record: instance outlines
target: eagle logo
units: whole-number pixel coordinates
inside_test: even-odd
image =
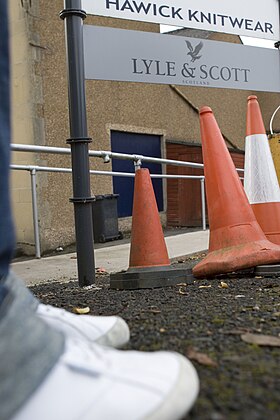
[[[190,51],[186,54],[191,56],[191,62],[195,62],[193,61],[200,59],[202,55],[198,55],[203,46],[203,42],[201,41],[197,44],[195,48],[193,48],[192,44],[187,40],[185,41],[189,50]]]

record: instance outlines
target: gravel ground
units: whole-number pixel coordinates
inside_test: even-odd
[[[126,348],[148,351],[152,351],[161,349],[177,351],[192,359],[200,378],[201,388],[198,400],[187,418],[192,419],[226,420],[231,419],[262,420],[268,417],[272,420],[280,418],[280,278],[264,278],[248,273],[235,274],[208,279],[197,280],[189,285],[179,284],[173,287],[128,291],[109,290],[109,277],[107,273],[96,275],[96,287],[89,290],[81,289],[75,280],[60,284],[52,282],[30,288],[43,303],[50,304],[72,311],[74,307],[89,307],[92,315],[121,315],[128,323],[131,330],[131,341]],[[190,268],[199,261],[203,255],[192,256],[173,264],[180,267]],[[255,344],[255,337],[261,335],[274,336],[275,340],[268,336],[266,345]]]

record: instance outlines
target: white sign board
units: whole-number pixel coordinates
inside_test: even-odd
[[[199,29],[260,38],[280,41],[279,20],[279,5],[278,0],[170,0],[82,0],[82,8],[89,14],[125,19],[134,20]]]
[[[276,92],[280,92],[280,52],[276,50],[208,40],[163,34],[150,33],[84,25],[84,47],[85,75],[86,79],[121,81],[198,86]]]

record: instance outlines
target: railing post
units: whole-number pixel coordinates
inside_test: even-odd
[[[142,163],[141,159],[136,159],[138,160],[134,160],[134,166],[135,172],[140,169],[141,169]]]
[[[81,0],[64,0],[65,9],[61,11],[60,16],[65,22],[66,46],[68,74],[68,91],[69,109],[70,139],[66,142],[71,145],[72,169],[73,191],[73,197],[70,201],[74,204],[75,223],[77,258],[79,286],[87,286],[93,284],[95,279],[94,249],[93,240],[92,201],[90,185],[89,154],[88,144],[92,141],[88,136],[87,127],[85,87],[84,61],[83,42],[83,20],[87,15],[81,8]]]
[[[202,210],[202,227],[205,232],[206,228],[206,209],[205,192],[205,178],[201,178],[200,180],[201,186],[201,192]]]
[[[36,189],[36,168],[35,170],[34,168],[30,170],[31,180],[32,203],[33,221],[34,234],[35,248],[36,258],[41,258],[40,245],[39,225],[38,218],[37,194]]]

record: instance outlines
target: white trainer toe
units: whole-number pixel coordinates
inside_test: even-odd
[[[80,315],[73,314],[63,309],[57,308],[49,305],[45,305],[40,303],[37,309],[37,315],[52,327],[61,332],[67,337],[77,339],[81,339],[107,346],[118,348],[122,347],[128,342],[130,337],[129,328],[125,321],[121,318],[117,316],[102,316]]]
[[[14,417],[13,420],[28,420],[33,419],[48,420],[52,419],[69,420],[177,420],[182,418],[190,409],[196,400],[199,389],[199,381],[196,371],[193,366],[186,358],[179,354],[170,352],[159,352],[151,353],[132,351],[121,351],[92,344],[82,341],[67,339],[64,353],[39,387]]]

